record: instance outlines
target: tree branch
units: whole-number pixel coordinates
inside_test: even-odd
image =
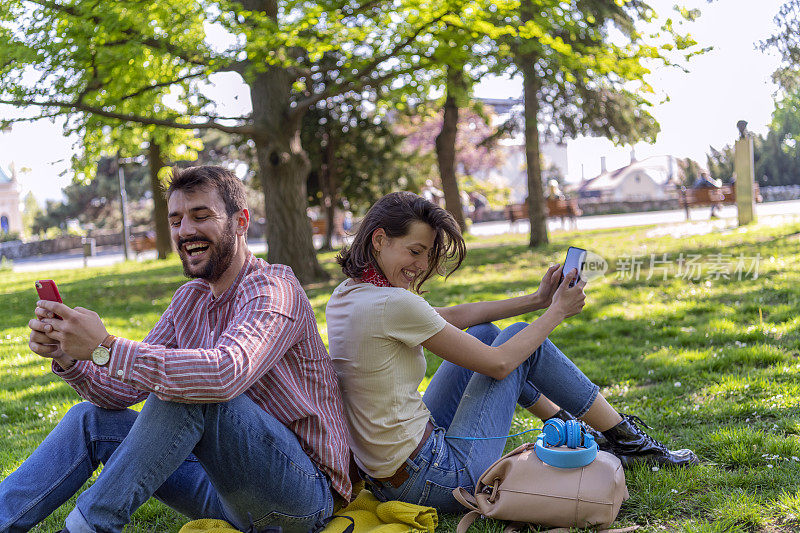
[[[350,9],[346,11],[342,8],[341,8],[349,18],[350,17],[361,14],[372,8],[380,4],[380,0],[367,0],[364,4]]]
[[[133,98],[149,91],[179,83],[186,80],[204,75],[206,73],[193,73],[180,77],[177,79],[166,82],[155,83],[128,94],[119,99],[120,102]]]
[[[6,119],[0,119],[0,131],[3,125],[8,126],[15,123],[24,122],[30,122],[38,120],[50,118],[54,118],[58,117],[62,113],[57,112],[49,114],[44,114],[33,117],[21,117]]]
[[[55,107],[65,109],[71,109],[90,113],[95,115],[127,122],[132,122],[147,125],[152,125],[187,130],[202,129],[213,129],[229,133],[253,137],[257,136],[257,129],[251,125],[228,126],[209,120],[202,123],[180,123],[172,120],[152,118],[129,114],[118,113],[87,105],[77,102],[72,103],[68,102],[52,101],[39,102],[32,100],[0,100],[0,104],[22,106]]]
[[[350,81],[327,87],[320,92],[298,102],[296,107],[291,110],[289,114],[290,120],[296,120],[298,115],[302,116],[306,109],[320,101],[347,91],[365,87],[390,78],[403,72],[391,71],[375,79],[366,79],[380,64],[396,55],[404,48],[413,42],[426,28],[442,19],[447,13],[443,13],[420,27],[404,40],[397,44],[388,52],[376,58],[356,74]],[[409,71],[418,70],[421,66],[403,70]]]

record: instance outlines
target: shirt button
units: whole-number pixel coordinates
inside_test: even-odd
[[[432,465],[435,467],[438,467],[438,462],[436,462]]]
[[[157,384],[154,388],[155,391],[159,391],[160,390],[160,386],[158,385]]]
[[[117,372],[117,376],[122,377],[124,373],[125,372],[121,369],[120,368]]]

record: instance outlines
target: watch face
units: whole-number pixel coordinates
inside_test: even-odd
[[[109,362],[110,358],[110,353],[108,349],[102,346],[98,346],[98,347],[94,349],[91,355],[91,359],[96,365],[101,366],[105,365]]]

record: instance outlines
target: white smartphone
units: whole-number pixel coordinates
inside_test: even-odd
[[[567,253],[562,271],[562,276],[561,281],[563,281],[564,276],[573,269],[577,269],[577,275],[571,282],[569,286],[573,287],[581,277],[582,270],[585,263],[587,252],[585,249],[574,247],[570,247],[567,252]]]

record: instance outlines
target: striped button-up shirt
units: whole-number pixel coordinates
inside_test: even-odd
[[[101,407],[121,409],[142,401],[152,392],[162,400],[189,403],[214,403],[228,401],[243,393],[294,432],[306,453],[330,479],[334,490],[348,500],[352,489],[348,475],[349,455],[342,403],[334,370],[318,331],[314,314],[306,294],[288,266],[268,264],[250,254],[234,283],[219,298],[214,298],[208,283],[196,278],[178,289],[165,313],[142,342],[118,338],[113,347],[111,361],[107,367],[98,367],[89,361],[79,361],[65,371],[53,362],[53,371],[71,385],[81,397]]]

